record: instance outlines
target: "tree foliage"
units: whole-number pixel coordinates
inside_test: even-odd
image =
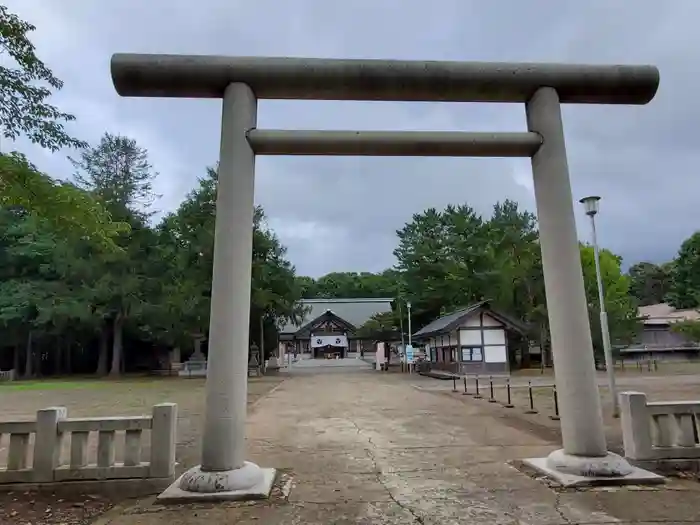
[[[631,266],[628,271],[630,279],[630,294],[638,300],[640,306],[645,306],[664,302],[670,290],[672,266],[669,264],[659,265],[648,262],[640,262]]]
[[[132,215],[143,215],[144,209],[151,205],[157,196],[153,191],[153,181],[157,175],[148,159],[148,152],[137,144],[135,140],[124,136],[105,133],[97,146],[83,148],[78,159],[70,159],[76,170],[74,178],[78,186],[94,195],[114,215],[120,217],[128,217]]]
[[[39,172],[23,155],[16,153],[0,154],[0,207],[22,209],[34,216],[50,223],[57,233],[66,236],[82,238],[101,244],[106,249],[114,249],[113,237],[129,228],[126,224],[112,221],[112,217],[102,205],[88,194],[70,183],[53,180],[48,176]]]
[[[683,335],[688,341],[696,343],[700,343],[700,321],[690,320],[686,320],[671,324],[671,329],[672,331]]]
[[[637,302],[630,292],[630,278],[621,271],[622,258],[603,248],[599,253],[601,277],[603,285],[605,306],[608,318],[611,341],[617,344],[630,344],[635,338],[639,329],[639,323],[637,317]],[[602,349],[602,341],[600,325],[600,309],[593,246],[583,245],[581,249],[582,267],[589,310],[593,341],[595,349]]]
[[[677,309],[685,309],[698,307],[700,304],[700,232],[696,232],[683,242],[672,267],[670,288],[668,294],[668,302]]]
[[[36,28],[8,11],[6,6],[0,5],[0,54],[9,58],[5,65],[0,64],[0,135],[13,141],[23,135],[32,142],[54,152],[65,147],[85,147],[86,143],[71,136],[65,129],[64,124],[74,120],[74,116],[61,111],[47,101],[53,90],[61,89],[63,84],[38,57],[28,35]],[[57,181],[37,170],[24,156],[17,153],[0,153],[0,207],[21,207],[33,215],[49,221],[63,235],[74,235],[93,238],[109,248],[113,248],[111,238],[124,229],[124,224],[114,224],[109,214],[93,199],[70,183]]]
[[[54,223],[19,208],[0,208],[0,328],[4,335],[4,345],[0,345],[0,368],[15,367],[26,376],[74,371],[119,375],[125,370],[156,367],[160,358],[172,348],[192,349],[194,337],[206,336],[208,330],[216,207],[216,170],[210,168],[176,211],[164,216],[158,224],[152,225],[144,206],[153,200],[152,184],[155,174],[150,165],[147,151],[127,137],[106,134],[98,144],[84,149],[75,163],[81,192],[130,226],[113,237],[118,250],[106,250],[90,236],[64,236]],[[304,312],[298,300],[302,291],[283,245],[266,224],[264,211],[257,207],[254,220],[251,295],[251,338],[261,345],[264,339],[274,341],[278,323],[301,317]]]
[[[76,119],[73,115],[61,111],[47,102],[53,90],[60,90],[64,85],[39,58],[28,35],[37,28],[9,12],[6,6],[0,5],[0,53],[10,57],[15,67],[0,66],[0,124],[3,136],[13,140],[24,134],[33,142],[53,151],[66,147],[84,147],[85,143],[70,136],[64,129],[64,123]]]

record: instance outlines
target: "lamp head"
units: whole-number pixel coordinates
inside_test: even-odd
[[[584,205],[585,213],[590,216],[593,216],[597,214],[599,210],[599,206],[600,196],[589,196],[581,199],[578,201]]]

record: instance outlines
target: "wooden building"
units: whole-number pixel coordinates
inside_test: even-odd
[[[509,359],[509,347],[515,337],[522,337],[527,331],[527,326],[492,308],[487,300],[443,316],[431,322],[413,335],[413,339],[426,344],[426,356],[430,363],[430,368],[463,375],[484,374],[506,374],[510,372]]]
[[[619,349],[620,358],[633,361],[642,361],[651,359],[669,361],[692,361],[700,359],[700,344],[671,329],[674,323],[686,321],[700,321],[700,312],[694,309],[678,310],[666,303],[659,303],[638,308],[638,316],[642,324],[638,339],[634,344]]]
[[[314,358],[337,357],[345,358],[350,352],[373,351],[373,341],[365,340],[357,335],[356,331],[375,314],[390,312],[392,299],[388,298],[350,298],[346,299],[305,299],[301,302],[308,307],[308,311],[299,325],[289,323],[281,330],[279,339],[282,353],[308,354]]]

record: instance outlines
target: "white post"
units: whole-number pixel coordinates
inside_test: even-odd
[[[152,412],[151,446],[150,469],[150,477],[155,478],[169,478],[173,476],[175,471],[176,455],[176,451],[177,405],[173,403],[163,403],[154,406]]]
[[[245,134],[256,126],[257,100],[249,86],[241,83],[232,83],[226,88],[223,99],[222,128],[218,180],[210,323],[205,415],[202,443],[202,464],[184,474],[180,482],[181,490],[207,493],[250,489],[264,480],[262,470],[256,465],[245,461],[245,428],[247,405],[247,382],[251,284],[252,231],[254,208],[254,174],[255,156]]]
[[[59,421],[67,417],[67,409],[64,407],[51,407],[37,411],[36,419],[36,432],[34,446],[33,471],[33,482],[50,482],[54,480],[54,471],[59,464],[62,440],[62,435],[58,431],[58,425]]]
[[[627,458],[635,460],[644,460],[653,459],[650,416],[648,410],[646,393],[629,391],[620,393],[621,423],[623,438],[624,453]]]
[[[616,386],[614,364],[610,339],[610,335],[604,295],[604,290],[601,271],[599,250],[595,222],[595,213],[590,213],[592,231],[592,235],[599,301],[600,315],[600,325],[609,391],[613,410],[613,417],[619,417],[619,403]]]
[[[539,88],[526,105],[528,129],[541,135],[544,143],[531,160],[538,218],[547,304],[557,388],[559,398],[563,449],[552,453],[546,460],[551,469],[584,475],[625,475],[633,469],[621,458],[617,457],[613,461],[607,451],[594,363],[593,351],[569,175],[559,97],[552,87]]]

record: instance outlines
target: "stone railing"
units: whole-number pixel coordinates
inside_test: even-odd
[[[182,364],[181,368],[178,373],[179,376],[184,377],[206,377],[207,373],[207,360],[189,360]]]
[[[0,382],[3,381],[14,381],[15,379],[15,372],[14,368],[9,370],[5,371],[0,370]]]
[[[700,413],[700,401],[647,402],[646,394],[639,392],[621,392],[620,397],[621,420],[623,435],[624,452],[627,459],[643,461],[684,460],[700,460],[700,445],[698,441],[697,417]]]
[[[2,457],[0,447],[0,483],[39,483],[72,480],[84,481],[134,478],[167,479],[174,477],[176,436],[177,404],[165,403],[154,406],[151,416],[93,418],[68,418],[66,407],[54,407],[38,410],[35,421],[17,422],[0,422],[0,440],[7,435],[7,458]],[[146,430],[150,432],[150,456],[146,462],[142,457],[143,435]],[[120,462],[116,462],[116,433],[123,433],[123,457]],[[96,449],[93,454],[88,442],[92,432],[96,434]]]

